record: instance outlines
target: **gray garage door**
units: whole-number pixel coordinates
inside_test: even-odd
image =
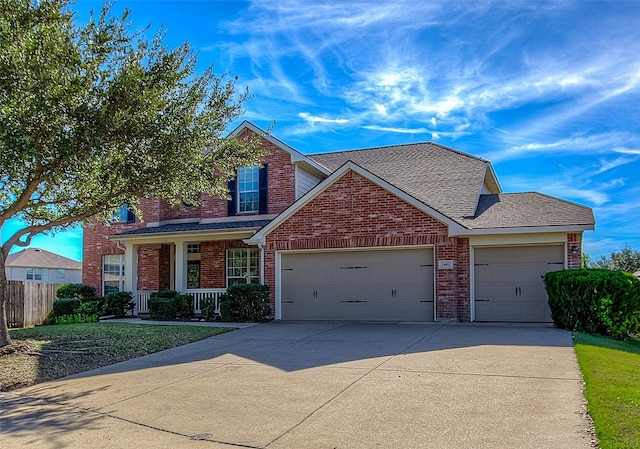
[[[517,247],[504,247],[476,248],[474,252],[475,278],[475,321],[549,322],[551,321],[547,297],[542,277],[546,272],[564,269],[564,246],[521,246]]]
[[[433,263],[433,249],[421,249],[346,251],[324,251],[312,253],[297,253],[283,254],[281,258],[281,307],[283,320],[360,320],[383,321],[433,321],[434,268]]]

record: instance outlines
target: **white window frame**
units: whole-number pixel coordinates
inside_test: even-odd
[[[106,274],[112,275],[117,277],[116,281],[118,282],[118,291],[124,291],[124,287],[125,265],[124,267],[125,256],[118,254],[112,254],[108,255],[102,255],[101,284],[102,296],[106,295],[105,290],[105,286],[108,281],[105,277]],[[118,266],[118,273],[105,273],[105,266],[107,265]],[[118,263],[106,263],[107,258],[118,258]],[[109,281],[113,282],[113,280],[109,280]]]
[[[49,271],[47,268],[28,267],[26,270],[26,280],[37,281],[41,281],[45,282],[49,280]]]
[[[227,250],[226,259],[226,284],[227,288],[236,283],[260,283],[261,278],[260,273],[260,249],[253,247],[246,248],[236,248]],[[242,252],[246,252],[246,267],[232,267],[230,263],[231,259],[231,255],[235,252]],[[240,268],[242,269],[241,274],[234,274],[230,275],[230,270]],[[252,256],[252,252],[254,252],[253,260],[255,261],[255,266],[251,267]]]
[[[258,165],[242,167],[238,168],[237,186],[237,214],[250,213],[257,213],[260,209],[260,177],[259,173],[260,169]],[[255,200],[242,202],[242,195],[255,195]],[[249,209],[243,208],[243,204],[251,204],[253,208]],[[250,176],[250,180],[246,178]]]

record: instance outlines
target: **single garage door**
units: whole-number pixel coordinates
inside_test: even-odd
[[[283,320],[356,320],[379,321],[433,321],[434,303],[434,280],[433,249],[416,249],[329,251],[322,251],[311,253],[286,253],[281,255],[281,315]]]
[[[546,272],[564,269],[564,246],[529,246],[478,248],[474,250],[475,317],[475,321],[548,322],[552,322],[548,305],[548,299],[542,278]]]

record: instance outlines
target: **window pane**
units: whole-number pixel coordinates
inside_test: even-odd
[[[200,261],[189,261],[187,265],[187,288],[200,288]]]
[[[65,270],[63,269],[58,269],[57,272],[57,278],[64,279],[65,277]]]
[[[105,296],[108,293],[121,291],[123,287],[124,277],[124,256],[120,255],[103,255],[103,271],[102,275],[103,283],[103,292]]]
[[[254,166],[252,167],[241,167],[238,171],[238,194],[239,212],[254,212],[259,210],[259,166]]]

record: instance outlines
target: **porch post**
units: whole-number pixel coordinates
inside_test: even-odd
[[[187,267],[187,262],[186,246],[185,242],[177,241],[175,244],[175,290],[179,292],[184,292],[186,289]]]
[[[124,279],[124,286],[123,284],[124,291],[131,292],[133,300],[136,304],[136,310],[133,312],[137,315],[138,309],[137,286],[138,282],[137,278],[138,268],[138,249],[139,245],[129,244],[125,246],[124,265],[125,274]]]

